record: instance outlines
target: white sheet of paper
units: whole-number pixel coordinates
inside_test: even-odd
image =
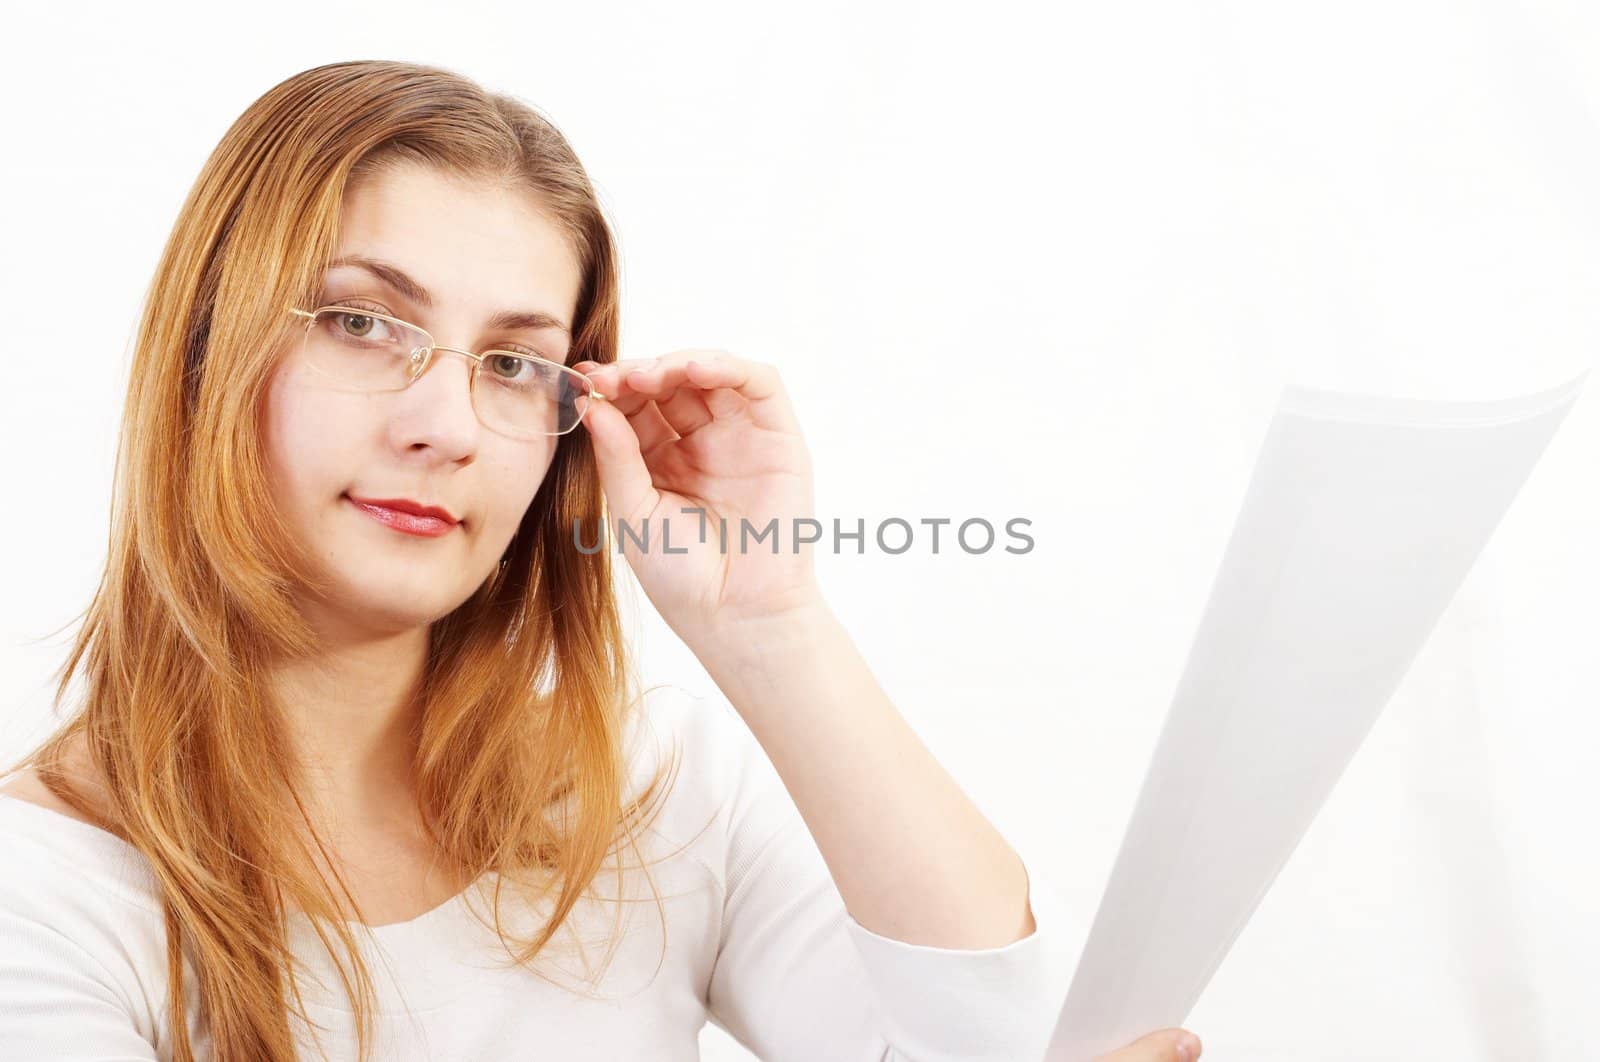
[[[1048,1049],[1045,1062],[1086,1062],[1157,1029],[1181,1025],[1398,685],[1581,389],[1586,373],[1551,389],[1505,400],[1439,402],[1286,387],[1273,416],[1114,866]]]

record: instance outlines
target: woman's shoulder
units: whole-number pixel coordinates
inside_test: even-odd
[[[17,772],[0,784],[0,798],[11,797],[36,805],[90,825],[96,824],[77,808],[60,797],[44,783],[34,769],[29,768]]]
[[[743,719],[722,699],[695,693],[681,686],[663,683],[647,688],[634,721],[633,763],[640,779],[648,780],[659,766],[676,765],[674,787],[680,805],[700,805],[725,799],[751,764],[764,759],[764,753]]]
[[[647,782],[659,767],[666,766],[672,787],[663,807],[659,832],[685,843],[692,838],[698,854],[715,868],[725,868],[729,860],[741,859],[746,849],[763,844],[775,832],[799,824],[799,813],[767,754],[743,718],[723,698],[697,694],[678,686],[660,685],[647,690],[636,733],[649,734],[650,755],[636,755],[634,770],[637,783]]]
[[[93,1047],[121,1057],[137,1057],[159,1036],[167,994],[165,926],[150,866],[137,849],[87,820],[30,773],[19,772],[0,786],[0,914],[0,1024],[8,1046],[30,1057],[54,1056],[63,1035],[72,1035],[74,1046]]]
[[[131,917],[158,915],[161,909],[157,882],[143,854],[51,790],[33,769],[24,769],[0,781],[0,830],[9,858],[0,861],[0,909],[13,913],[50,914],[57,917],[115,917],[123,924]],[[94,787],[79,785],[79,791],[95,792]]]
[[[83,734],[79,732],[69,736],[61,746],[57,768],[69,781],[73,789],[97,809],[103,809],[106,801],[106,791],[103,778],[88,752]],[[92,826],[99,826],[95,819],[61,797],[45,783],[35,767],[27,767],[11,773],[0,781],[0,797],[11,796]]]

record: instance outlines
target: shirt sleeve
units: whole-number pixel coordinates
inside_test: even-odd
[[[1029,1062],[1042,1059],[1073,972],[1075,958],[1063,906],[1028,865],[1034,933],[1004,946],[973,950],[918,945],[883,936],[864,927],[847,911],[814,839],[772,764],[741,718],[719,703],[707,703],[700,710],[720,715],[715,741],[729,779],[725,891],[721,937],[708,992],[710,1019],[767,1062]]]
[[[114,978],[94,956],[76,941],[35,917],[0,902],[0,1060],[7,1062],[158,1062],[154,1047],[139,1033],[132,1014]]]

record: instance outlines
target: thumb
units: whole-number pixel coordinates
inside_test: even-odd
[[[595,453],[599,480],[612,512],[619,518],[631,521],[642,519],[654,510],[659,497],[641,453],[638,438],[624,414],[607,401],[591,401],[579,423],[588,431]]]
[[[1173,1028],[1158,1031],[1147,1035],[1125,1047],[1106,1055],[1101,1056],[1094,1062],[1193,1062],[1200,1057],[1202,1046],[1196,1034],[1183,1029]]]

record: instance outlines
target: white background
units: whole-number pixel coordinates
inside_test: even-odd
[[[1364,0],[1336,5],[1143,3],[962,7],[814,2],[784,10],[740,4],[81,6],[9,16],[2,224],[8,343],[0,422],[7,454],[0,756],[18,752],[48,724],[48,679],[67,641],[45,638],[87,605],[104,555],[114,434],[140,301],[181,199],[226,126],[269,86],[310,65],[358,57],[436,62],[536,104],[566,132],[600,189],[624,250],[624,356],[716,346],[781,367],[815,457],[819,519],[1029,518],[1036,547],[1025,555],[955,551],[818,555],[826,591],[893,698],[948,767],[1086,923],[1092,917],[1279,387],[1287,381],[1421,397],[1501,397],[1559,383],[1594,363],[1600,183],[1600,15],[1572,0],[1532,4]],[[1215,1060],[1564,1059],[1594,1056],[1593,1004],[1600,995],[1600,860],[1596,848],[1600,396],[1583,394],[1396,695],[1188,1021]],[[648,677],[716,693],[693,657],[648,613],[640,621]],[[708,1026],[707,1059],[750,1057]]]

